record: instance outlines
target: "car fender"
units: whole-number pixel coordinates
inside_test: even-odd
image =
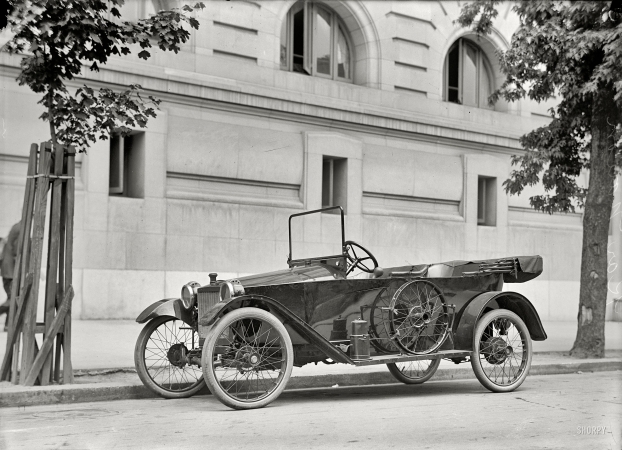
[[[279,302],[269,297],[258,295],[243,295],[226,302],[221,302],[215,305],[204,316],[199,319],[199,324],[203,326],[211,326],[228,312],[242,307],[243,302],[251,303],[243,306],[250,306],[259,307],[267,310],[281,319],[285,325],[289,326],[302,337],[310,343],[315,345],[326,354],[327,358],[331,358],[334,362],[353,364],[353,362],[346,354],[339,350],[290,310]]]
[[[529,300],[521,294],[514,292],[491,291],[481,294],[470,301],[461,315],[454,334],[454,348],[461,350],[473,350],[473,335],[476,324],[479,319],[487,309],[507,309],[517,314],[526,324],[532,340],[539,341],[545,340],[547,336],[537,311]]]
[[[165,316],[169,316],[177,318],[191,325],[193,321],[192,312],[184,308],[181,298],[169,298],[160,300],[152,304],[143,310],[136,319],[136,322],[140,323],[144,323],[157,317]]]

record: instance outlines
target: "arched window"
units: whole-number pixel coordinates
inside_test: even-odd
[[[465,39],[460,39],[453,44],[448,53],[445,62],[445,72],[444,99],[450,102],[482,108],[493,108],[488,103],[488,98],[492,91],[492,79],[490,65],[483,51],[473,43]]]
[[[291,8],[281,30],[281,44],[280,59],[281,69],[295,72],[344,81],[353,81],[353,61],[352,46],[344,24],[334,12],[326,7],[315,3],[300,1]]]

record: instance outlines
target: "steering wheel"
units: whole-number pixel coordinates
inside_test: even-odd
[[[355,267],[366,273],[373,273],[378,266],[377,260],[369,251],[359,244],[353,241],[345,241],[346,253],[348,264],[348,268],[345,275],[347,275],[354,270]],[[369,260],[373,263],[373,267],[368,267],[370,266],[369,262],[364,263]],[[358,250],[359,254],[356,254]]]

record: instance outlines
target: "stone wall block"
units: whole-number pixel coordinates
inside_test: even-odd
[[[162,234],[154,234],[128,233],[126,237],[126,268],[130,270],[156,270],[161,271],[165,269],[166,246],[166,236]]]

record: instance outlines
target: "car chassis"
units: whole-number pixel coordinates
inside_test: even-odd
[[[476,376],[483,386],[494,392],[509,392],[520,386],[528,374],[532,357],[532,340],[543,340],[547,337],[537,312],[529,300],[519,293],[502,290],[504,283],[521,283],[537,277],[542,271],[542,257],[529,256],[380,268],[375,257],[361,245],[345,239],[344,212],[339,206],[294,214],[289,217],[289,253],[287,269],[230,280],[218,280],[216,273],[209,273],[210,283],[203,286],[196,282],[184,284],[180,298],[164,299],[149,306],[135,320],[145,324],[136,343],[134,361],[142,382],[157,394],[167,398],[182,398],[197,394],[205,385],[224,404],[237,410],[263,407],[275,400],[286,387],[293,367],[313,363],[343,363],[359,366],[385,364],[398,381],[408,384],[419,384],[431,379],[443,358],[458,363],[470,361]],[[302,216],[338,212],[341,220],[341,254],[299,259],[292,259],[292,220]],[[356,269],[368,274],[365,278],[347,278]]]

